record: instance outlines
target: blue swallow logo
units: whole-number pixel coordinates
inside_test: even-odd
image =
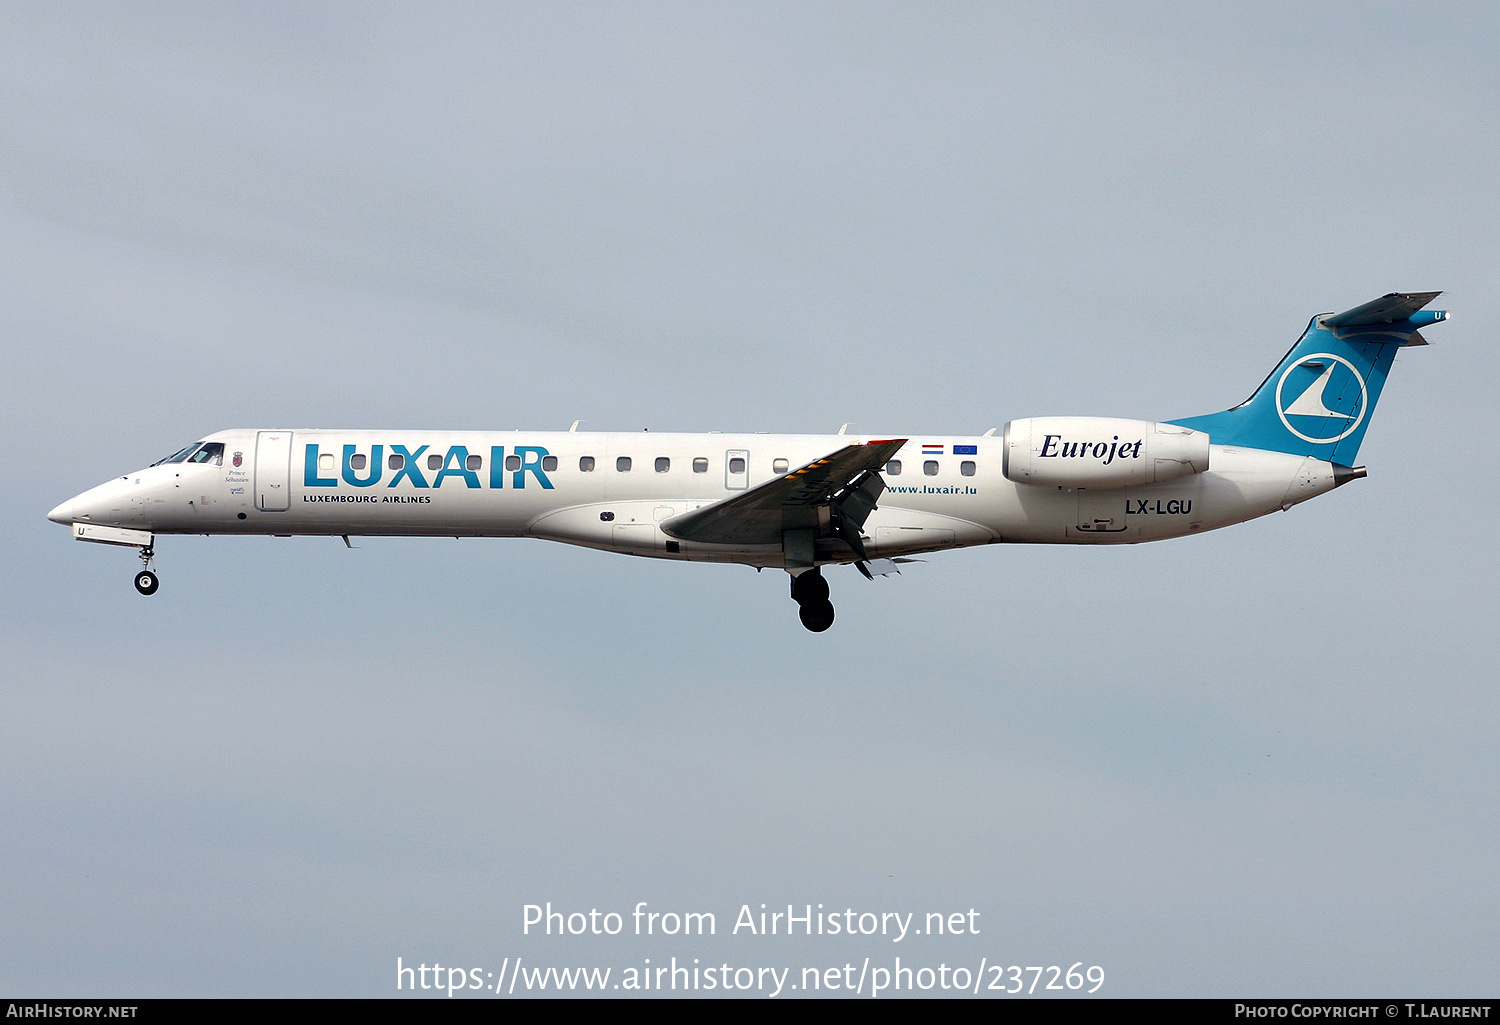
[[[1348,359],[1328,353],[1317,353],[1304,358],[1286,369],[1276,385],[1276,404],[1279,417],[1287,430],[1300,439],[1315,444],[1327,444],[1339,441],[1353,433],[1363,420],[1368,407],[1368,393],[1364,377]]]

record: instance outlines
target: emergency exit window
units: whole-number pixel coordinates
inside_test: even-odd
[[[743,474],[746,470],[746,460],[741,457],[732,457],[729,461],[728,469],[730,473],[737,474]]]

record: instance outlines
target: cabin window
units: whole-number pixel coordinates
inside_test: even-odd
[[[504,465],[507,470],[516,471],[521,469],[522,461],[519,455],[513,454],[506,456]]]
[[[441,469],[443,464],[443,456],[438,454],[432,454],[427,457],[427,468],[432,471],[437,471]]]
[[[783,474],[787,472],[789,468],[788,460],[784,458],[773,459],[772,468],[773,472],[779,474]]]
[[[667,457],[656,457],[654,467],[656,473],[664,473],[669,471],[670,467],[670,459]]]
[[[579,458],[579,470],[582,472],[594,472],[596,461],[594,456],[584,456]]]
[[[481,455],[477,454],[471,454],[467,456],[465,463],[466,469],[470,471],[476,471],[482,468],[483,459]]]
[[[934,476],[938,474],[939,470],[939,464],[937,460],[926,460],[923,465],[923,471],[925,475]]]
[[[332,453],[323,453],[318,458],[318,465],[320,473],[331,473],[334,468],[334,457]]]
[[[392,454],[388,456],[387,465],[390,470],[399,470],[403,468],[404,464],[404,456],[399,454]]]
[[[694,473],[706,473],[709,465],[709,460],[705,457],[695,457],[692,463],[692,469]]]
[[[350,456],[349,464],[351,469],[357,471],[363,471],[366,467],[367,463],[367,459],[366,455],[357,453]]]
[[[558,469],[559,462],[557,457],[548,455],[544,457],[542,463],[543,470],[547,472],[552,472]]]
[[[902,464],[900,460],[889,460],[886,465],[886,473],[892,476],[900,475],[902,471]]]
[[[966,460],[961,463],[960,468],[962,476],[974,476],[976,472],[976,463],[971,460]]]
[[[618,472],[630,472],[632,465],[632,461],[631,457],[625,456],[621,456],[617,458],[616,465]]]
[[[730,457],[728,468],[730,473],[735,474],[742,474],[746,472],[746,460],[742,457]]]

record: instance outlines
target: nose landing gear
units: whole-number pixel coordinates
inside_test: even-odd
[[[830,587],[817,567],[792,577],[791,584],[791,596],[799,605],[799,619],[805,628],[813,632],[823,632],[830,628],[835,618],[834,607],[828,599]]]
[[[148,596],[154,594],[159,586],[159,579],[154,571],[153,562],[154,551],[152,547],[148,546],[141,549],[139,556],[143,565],[142,570],[135,575],[134,586],[140,594]]]

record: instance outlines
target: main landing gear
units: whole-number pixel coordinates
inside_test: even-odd
[[[813,568],[791,577],[791,596],[799,605],[799,619],[806,629],[813,632],[823,632],[830,628],[835,618],[834,608],[829,599],[829,587],[819,568]]]
[[[143,565],[142,570],[135,575],[134,586],[140,594],[148,596],[154,594],[159,586],[159,579],[154,571],[153,562],[154,551],[152,547],[148,546],[141,549],[139,556]]]

